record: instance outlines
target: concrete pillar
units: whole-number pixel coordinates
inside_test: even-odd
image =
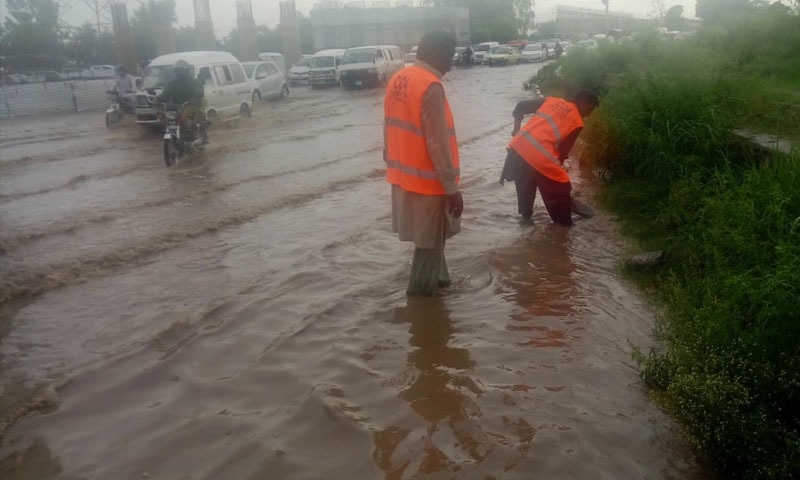
[[[194,0],[195,24],[195,29],[197,37],[198,50],[216,50],[216,40],[210,13],[210,9],[209,0]]]
[[[237,0],[236,4],[237,14],[237,26],[239,37],[239,45],[236,46],[237,50],[237,56],[240,61],[245,61],[258,60],[258,39],[252,11],[252,4],[250,0]]]
[[[279,27],[281,35],[283,48],[283,53],[286,63],[286,68],[295,63],[300,57],[302,52],[302,48],[298,17],[296,11],[294,0],[285,0],[280,2],[280,22]]]

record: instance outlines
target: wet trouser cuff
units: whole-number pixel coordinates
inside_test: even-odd
[[[419,295],[432,296],[436,294],[437,288],[450,285],[450,279],[443,248],[439,249],[423,249],[415,248],[411,269],[411,273],[407,291],[407,295]]]

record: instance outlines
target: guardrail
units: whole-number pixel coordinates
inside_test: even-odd
[[[94,79],[90,80],[70,80],[24,84],[0,85],[0,118],[5,118],[24,115],[34,115],[71,112],[77,113],[84,111],[105,108],[109,103],[109,97],[105,92],[113,87],[115,79]]]

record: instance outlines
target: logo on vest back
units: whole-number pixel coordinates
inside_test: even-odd
[[[572,110],[571,106],[565,102],[560,102],[554,106],[554,116],[560,119],[565,119],[571,114]]]
[[[402,102],[407,102],[407,89],[409,82],[409,78],[402,74],[395,75],[392,86],[391,94],[395,100]]]

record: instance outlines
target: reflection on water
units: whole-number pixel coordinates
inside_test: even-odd
[[[400,441],[404,440],[409,432],[391,428],[375,434],[375,460],[384,471],[387,479],[402,478],[403,473],[415,473],[430,474],[443,470],[455,471],[457,464],[450,456],[468,457],[478,462],[482,456],[478,451],[478,444],[468,429],[466,420],[478,415],[477,407],[467,393],[476,395],[480,393],[468,375],[475,364],[467,349],[448,345],[455,332],[449,313],[441,298],[409,297],[406,306],[395,309],[393,322],[409,324],[409,343],[412,348],[406,359],[414,377],[410,385],[401,391],[399,396],[409,404],[413,411],[427,422],[423,438],[411,439],[423,446],[418,458],[408,459],[399,464],[392,459],[392,454]],[[441,443],[456,441],[449,445]]]
[[[583,329],[577,323],[575,314],[585,306],[585,296],[578,295],[577,268],[570,256],[570,235],[573,230],[554,224],[541,226],[509,247],[493,252],[492,263],[501,271],[507,272],[501,283],[501,296],[514,302],[524,309],[512,315],[507,330],[521,332],[517,344],[526,346],[565,348],[574,338],[575,331]]]

